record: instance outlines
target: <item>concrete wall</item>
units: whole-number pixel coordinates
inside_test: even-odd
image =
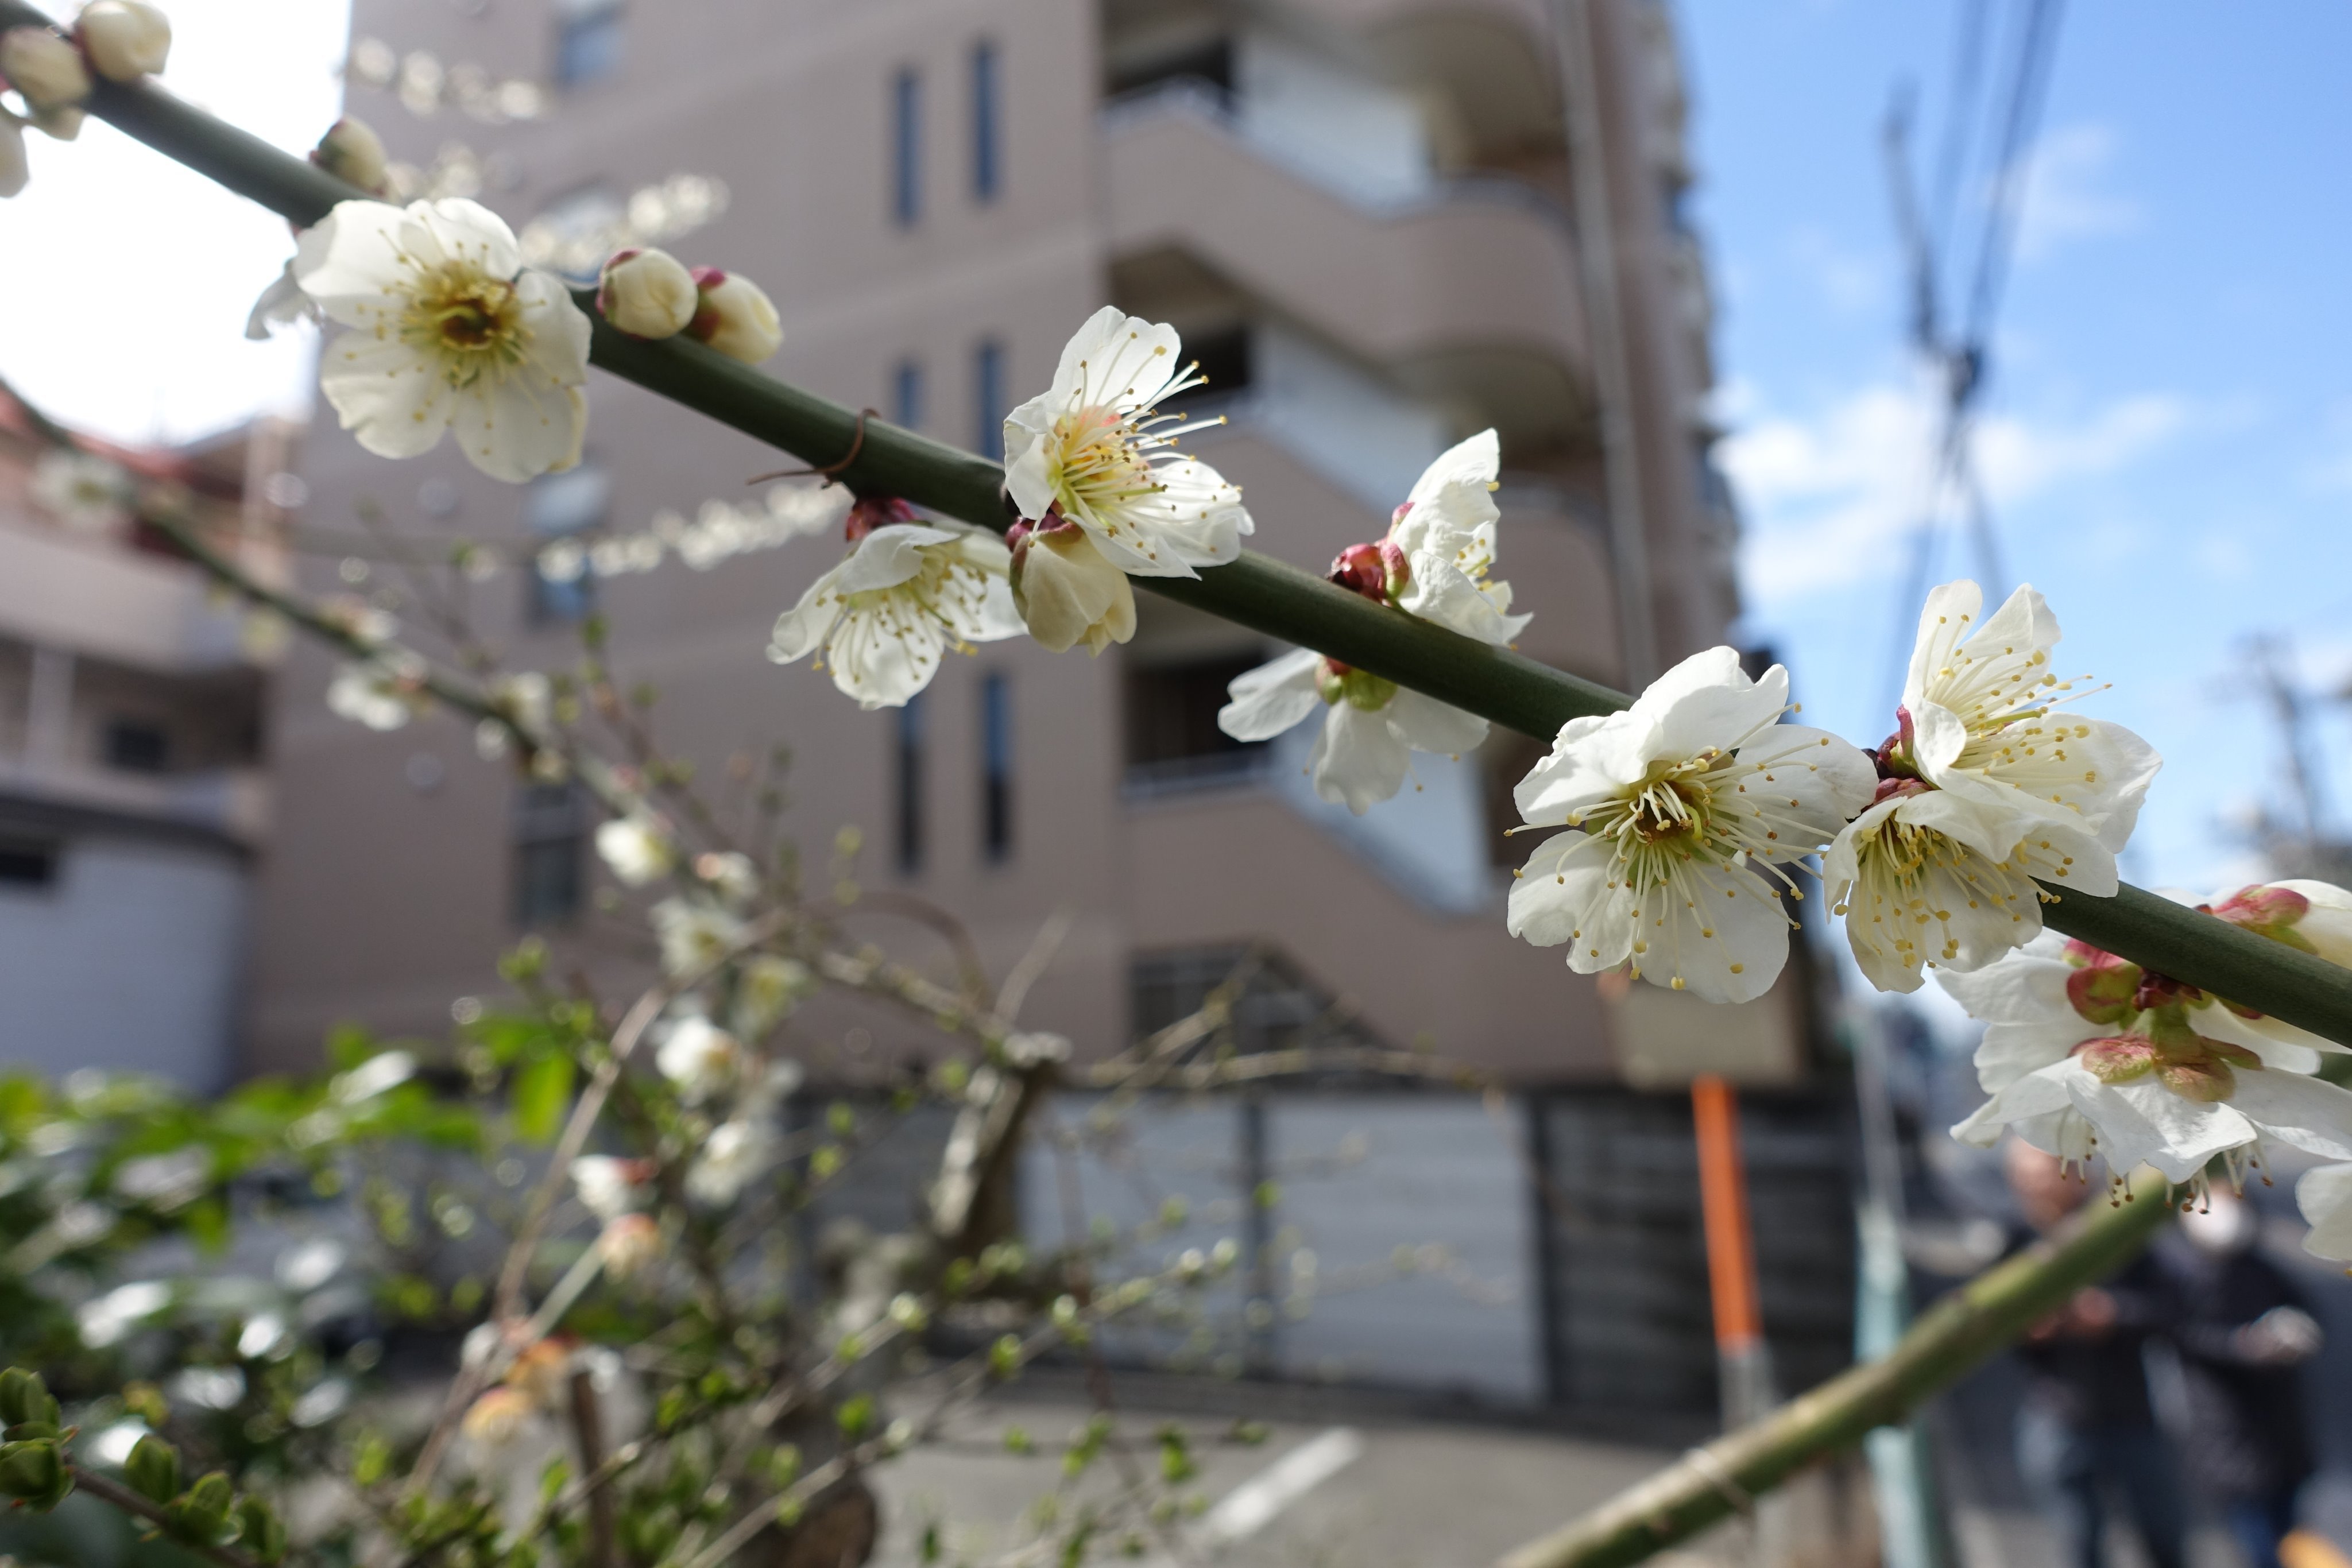
[[[85,1066],[156,1072],[197,1092],[219,1089],[230,1078],[237,985],[245,968],[249,897],[248,875],[241,856],[227,846],[89,829],[63,836],[54,882],[44,889],[0,883],[0,1067],[29,1067],[54,1078]]]

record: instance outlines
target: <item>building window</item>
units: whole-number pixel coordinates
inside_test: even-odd
[[[986,674],[981,684],[982,715],[982,836],[985,857],[993,863],[1009,860],[1013,845],[1013,747],[1009,678],[999,671]]]
[[[55,841],[21,839],[0,840],[0,891],[39,891],[52,886],[56,880],[60,848]]]
[[[910,67],[898,71],[891,89],[893,217],[900,227],[911,227],[919,220],[920,209],[920,171],[921,89],[919,74]]]
[[[1129,665],[1125,690],[1126,776],[1128,785],[1146,789],[1230,781],[1253,775],[1263,767],[1269,753],[1266,742],[1239,742],[1218,727],[1217,716],[1228,700],[1229,682],[1265,662],[1255,651],[1160,664]]]
[[[528,617],[533,625],[545,626],[579,622],[595,609],[595,580],[581,536],[602,527],[608,517],[611,496],[610,475],[593,463],[583,463],[567,471],[544,476],[531,482],[526,495],[526,520],[532,536],[542,543],[534,570],[528,577]]]
[[[924,423],[925,389],[923,368],[919,361],[909,359],[900,361],[893,371],[892,388],[893,422],[904,429],[919,430]]]
[[[1235,85],[1235,62],[1233,40],[1223,36],[1134,56],[1111,66],[1106,86],[1109,97],[1118,98],[1180,84],[1202,90],[1221,102],[1230,102]]]
[[[973,46],[971,57],[972,191],[975,201],[984,204],[994,201],[1001,190],[1001,171],[999,54],[994,43],[983,39]]]
[[[557,0],[556,80],[563,87],[574,88],[603,80],[617,73],[621,61],[624,5],[621,0]]]
[[[1005,351],[1001,342],[989,339],[976,345],[973,361],[976,426],[972,446],[982,456],[1001,462],[1003,455],[1003,423],[1007,411],[1005,393],[1006,378]]]
[[[147,719],[117,718],[108,721],[103,731],[103,755],[106,767],[123,771],[153,774],[165,773],[169,765],[169,738],[163,726]]]
[[[923,698],[919,695],[910,699],[897,711],[895,758],[895,864],[901,874],[912,876],[921,870],[924,850]]]
[[[582,904],[588,816],[583,794],[572,784],[537,784],[525,787],[516,798],[513,810],[514,880],[513,884],[513,916],[516,925],[527,929],[566,924],[577,915]]]
[[[1162,406],[1173,407],[1232,397],[1249,389],[1253,374],[1252,331],[1245,322],[1214,329],[1185,332],[1182,347],[1204,381],[1162,401]]]

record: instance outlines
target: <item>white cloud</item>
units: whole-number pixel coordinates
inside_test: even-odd
[[[299,409],[307,401],[311,345],[299,334],[259,345],[241,338],[247,309],[292,251],[285,222],[92,119],[72,144],[31,136],[32,182],[20,196],[0,204],[8,243],[0,248],[0,298],[11,301],[0,373],[65,422],[126,441],[188,438],[268,409]],[[348,29],[346,5],[317,0],[172,0],[174,44],[165,85],[289,152],[305,152],[338,115],[341,93],[335,74]]]
[[[2107,187],[2121,140],[2112,126],[2082,123],[2049,131],[2031,152],[2017,242],[2018,256],[2028,262],[2042,260],[2068,242],[2135,232],[2145,218],[2138,204]]]
[[[1928,504],[1937,407],[1932,389],[1923,382],[1867,385],[1810,417],[1765,416],[1724,441],[1718,454],[1748,515],[1744,584],[1761,608],[1787,596],[1866,580],[1895,569],[1899,549]],[[1996,510],[2031,498],[2069,480],[2115,472],[2137,459],[2187,423],[2189,405],[2178,397],[2150,393],[2118,399],[2071,423],[1997,413],[1979,419],[1975,449],[1978,473]]]

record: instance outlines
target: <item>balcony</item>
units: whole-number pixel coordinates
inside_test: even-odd
[[[1112,256],[1129,273],[1203,269],[1358,356],[1381,364],[1418,394],[1469,404],[1483,417],[1556,434],[1579,417],[1590,362],[1572,234],[1563,215],[1532,189],[1508,180],[1432,181],[1408,194],[1394,181],[1352,180],[1321,152],[1256,131],[1225,96],[1199,83],[1177,81],[1114,103],[1104,112],[1108,230]]]
[[[139,669],[171,674],[200,674],[244,664],[237,615],[209,600],[205,580],[192,566],[42,528],[0,526],[0,634]]]

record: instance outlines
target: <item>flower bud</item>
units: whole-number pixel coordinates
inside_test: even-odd
[[[17,118],[4,109],[0,109],[0,199],[14,197],[25,188],[29,173],[21,124]]]
[[[310,161],[329,173],[358,188],[380,195],[386,190],[388,159],[380,136],[363,121],[347,115],[336,120],[310,154]]]
[[[238,1504],[239,1524],[236,1543],[249,1556],[264,1564],[276,1564],[285,1556],[287,1540],[285,1526],[266,1500],[249,1494],[241,1498]]]
[[[82,10],[74,31],[91,68],[112,81],[130,82],[163,70],[171,43],[171,26],[163,12],[142,0],[94,0]]]
[[[516,1440],[534,1413],[530,1396],[515,1387],[498,1387],[485,1392],[469,1407],[460,1425],[464,1435],[470,1440],[487,1448],[501,1448]]]
[[[68,141],[76,140],[86,119],[85,110],[74,104],[36,110],[28,122],[55,141]]]
[[[1006,536],[1013,549],[1011,580],[1014,601],[1034,641],[1051,652],[1063,652],[1083,640],[1096,655],[1108,643],[1129,642],[1137,627],[1133,594],[1126,575],[1104,557],[1081,528],[1054,517],[1041,526],[1017,522]]]
[[[139,1438],[124,1462],[124,1477],[133,1490],[154,1502],[168,1502],[178,1495],[181,1489],[180,1458],[174,1446],[151,1433]]]
[[[55,1440],[10,1442],[0,1446],[0,1495],[23,1501],[40,1512],[50,1507],[68,1486],[61,1453]]]
[[[571,1347],[566,1342],[542,1338],[519,1352],[506,1375],[505,1385],[524,1394],[537,1407],[551,1410],[560,1408],[572,1367]]]
[[[47,28],[29,26],[12,28],[0,35],[0,77],[5,77],[37,111],[79,104],[89,96],[92,83],[80,52],[67,39]]]
[[[691,275],[698,291],[699,305],[685,331],[720,352],[747,363],[760,363],[772,355],[782,344],[780,316],[769,298],[751,281],[713,267],[696,268]]]
[[[1364,712],[1378,712],[1388,705],[1398,690],[1394,683],[1326,657],[1317,667],[1317,689],[1326,704],[1334,705],[1343,702]]]
[[[641,1214],[625,1214],[605,1224],[595,1244],[599,1260],[606,1274],[615,1280],[627,1280],[660,1256],[663,1249],[663,1239],[657,1223],[651,1217]]]
[[[693,274],[674,257],[660,249],[633,247],[615,252],[605,264],[601,276],[597,297],[598,311],[616,328],[634,336],[649,339],[667,338],[686,329],[697,318],[702,300]]]

